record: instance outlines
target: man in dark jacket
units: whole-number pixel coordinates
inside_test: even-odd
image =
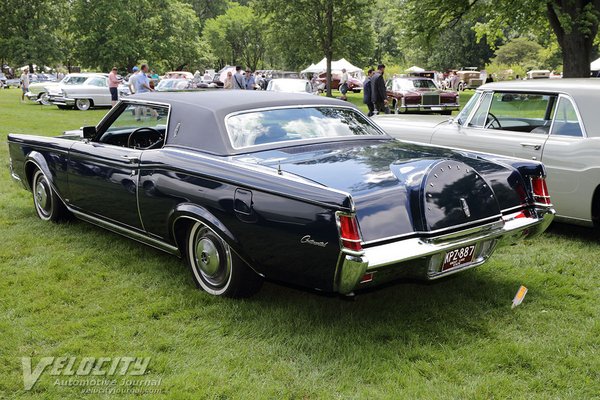
[[[370,117],[374,115],[374,109],[372,97],[371,79],[374,71],[371,67],[368,71],[367,76],[363,84],[363,103],[367,105],[369,111],[368,116]]]
[[[385,65],[379,64],[377,70],[371,79],[371,95],[374,106],[378,113],[386,113],[387,99],[386,88],[385,84],[384,75]]]

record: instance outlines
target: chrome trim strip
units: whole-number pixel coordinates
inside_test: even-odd
[[[174,255],[181,256],[179,249],[177,247],[135,231],[126,228],[115,224],[94,216],[90,215],[67,206],[70,212],[74,214],[78,218],[82,220],[126,237],[139,242]]]

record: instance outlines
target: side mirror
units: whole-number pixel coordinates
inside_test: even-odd
[[[88,139],[93,139],[96,135],[97,131],[95,126],[85,126],[87,127],[82,127],[83,134],[83,138]]]

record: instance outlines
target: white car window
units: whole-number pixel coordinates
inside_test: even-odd
[[[548,134],[551,122],[552,109],[555,103],[557,95],[519,93],[495,92],[493,96],[486,122],[488,129],[494,129],[530,133],[537,133]]]
[[[478,127],[484,127],[487,123],[487,118],[491,100],[492,96],[491,92],[487,92],[482,95],[482,100],[480,101],[479,106],[469,123],[469,126]]]
[[[97,77],[89,80],[88,84],[94,86],[102,87],[106,87],[107,86],[106,81],[106,79],[98,77]]]
[[[565,97],[560,97],[558,105],[554,117],[554,121],[551,134],[554,135],[582,137],[583,133],[575,108],[571,100]]]

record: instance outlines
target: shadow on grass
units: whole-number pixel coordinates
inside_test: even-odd
[[[586,242],[591,242],[596,241],[597,243],[600,237],[599,230],[590,227],[586,227],[563,223],[557,222],[553,222],[550,226],[546,233],[546,234],[555,235],[564,238],[579,240]]]

